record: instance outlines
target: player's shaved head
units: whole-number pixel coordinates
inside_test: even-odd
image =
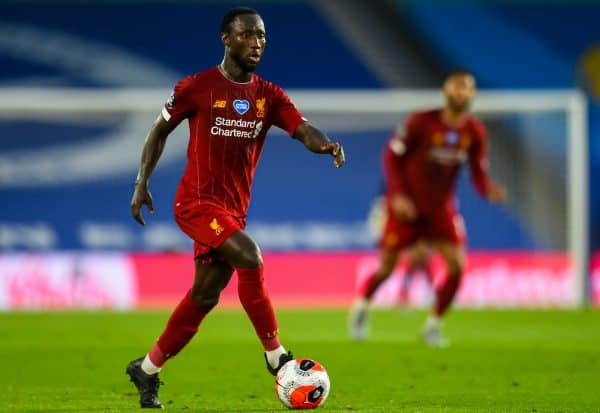
[[[238,16],[245,15],[255,15],[261,17],[257,10],[251,8],[245,7],[235,7],[231,9],[223,16],[220,27],[220,33],[229,33],[231,29],[232,23]]]
[[[451,111],[456,113],[465,112],[469,110],[471,102],[475,95],[476,89],[475,78],[472,73],[464,69],[455,69],[446,75],[443,85],[443,90],[446,97],[446,105]]]
[[[224,65],[231,70],[236,67],[246,73],[250,73],[255,71],[260,61],[266,45],[266,34],[264,24],[260,15],[253,9],[240,7],[232,9],[224,16],[221,27],[221,40],[225,47],[225,55]]]
[[[444,78],[444,84],[453,78],[458,77],[468,77],[472,78],[473,82],[475,82],[475,77],[472,72],[466,69],[462,68],[457,68],[448,72]]]

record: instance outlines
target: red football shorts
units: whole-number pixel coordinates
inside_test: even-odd
[[[446,241],[456,245],[464,245],[466,237],[464,223],[463,219],[461,214],[453,210],[441,210],[432,214],[419,216],[415,221],[407,222],[401,220],[395,216],[388,210],[388,214],[383,233],[379,242],[379,247],[387,249],[395,249],[399,250],[410,246],[419,240],[434,241]]]
[[[177,202],[174,209],[175,220],[183,232],[191,238],[194,242],[194,258],[200,258],[206,263],[210,263],[214,255],[214,249],[218,248],[226,239],[234,233],[245,228],[245,219],[233,216],[228,214],[222,210],[209,205],[202,205],[195,200],[190,202]]]

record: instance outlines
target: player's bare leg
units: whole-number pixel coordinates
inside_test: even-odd
[[[348,326],[351,337],[355,340],[360,341],[364,340],[367,335],[369,305],[372,298],[378,288],[392,273],[399,257],[399,251],[396,249],[385,248],[381,250],[378,269],[368,278],[363,286],[360,296],[353,304],[349,313]]]
[[[441,321],[452,303],[460,284],[464,268],[465,252],[463,245],[454,244],[449,242],[442,241],[434,243],[434,248],[438,251],[445,263],[447,270],[447,277],[444,283],[438,290],[435,303],[431,313],[425,323],[423,330],[423,337],[427,344],[433,347],[445,347],[449,345],[449,341],[441,334]]]
[[[424,241],[420,241],[408,250],[408,264],[398,292],[398,305],[402,306],[408,303],[410,286],[415,275],[420,271],[424,271],[427,275],[427,281],[430,282],[430,270],[428,265],[429,253],[429,247]]]
[[[280,342],[278,336],[278,327],[273,307],[264,284],[263,271],[263,262],[260,250],[255,241],[243,231],[240,230],[231,235],[217,250],[218,254],[228,261],[236,270],[238,274],[238,293],[240,301],[247,315],[252,323],[265,351],[265,357],[267,368],[271,374],[275,375],[281,366],[293,358],[290,352],[287,352]]]
[[[218,302],[220,294],[229,281],[233,272],[233,268],[225,262],[215,261],[205,265],[200,259],[196,259],[194,284],[172,313],[162,334],[146,356],[135,360],[128,364],[126,371],[132,381],[136,386],[140,395],[140,404],[142,408],[164,408],[158,398],[158,390],[161,383],[157,374],[168,359],[179,353],[196,333],[202,320]]]

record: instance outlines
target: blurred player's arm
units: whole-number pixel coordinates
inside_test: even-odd
[[[306,121],[304,121],[296,128],[293,137],[304,144],[306,148],[315,153],[324,154],[331,154],[334,158],[334,165],[338,168],[342,166],[345,162],[345,155],[342,145],[338,142],[331,141],[323,132]]]
[[[482,124],[478,129],[478,135],[471,146],[469,157],[469,165],[470,173],[474,187],[481,196],[493,203],[502,203],[506,198],[506,189],[501,185],[492,181],[489,175],[488,169],[487,144],[487,133]]]
[[[149,191],[148,186],[149,179],[163,151],[168,136],[175,128],[178,124],[166,122],[162,114],[159,114],[146,137],[141,156],[141,163],[135,183],[135,187],[131,203],[131,213],[135,220],[142,225],[146,225],[141,213],[141,207],[145,204],[151,214],[154,214],[154,209],[152,203],[152,197]]]
[[[401,219],[408,221],[414,220],[417,215],[417,211],[412,200],[405,192],[406,186],[406,178],[402,166],[402,162],[415,151],[418,141],[418,118],[414,115],[409,117],[404,126],[397,129],[389,140],[383,155],[383,166],[385,178],[388,187],[389,205],[394,214]]]

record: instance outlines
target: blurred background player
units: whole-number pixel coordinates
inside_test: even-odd
[[[434,284],[433,273],[430,262],[432,251],[425,241],[419,241],[410,247],[406,254],[406,268],[399,287],[396,299],[396,305],[400,307],[410,304],[410,289],[413,284],[414,277],[423,276],[428,285],[433,288]]]
[[[476,87],[474,75],[465,70],[454,70],[444,79],[443,88],[446,101],[443,108],[413,113],[407,119],[404,128],[399,128],[391,138],[384,152],[383,159],[387,188],[387,220],[379,245],[381,251],[378,269],[363,284],[359,297],[352,306],[349,321],[350,333],[354,339],[361,340],[366,337],[369,302],[378,288],[391,274],[401,252],[418,242],[423,242],[438,253],[445,263],[447,272],[446,279],[437,291],[435,303],[423,329],[423,338],[429,346],[444,347],[449,343],[441,334],[441,320],[455,297],[464,268],[465,254],[465,232],[463,220],[456,207],[454,188],[461,166],[468,161],[473,184],[480,195],[493,203],[503,202],[505,198],[505,188],[491,181],[488,175],[486,130],[482,123],[470,114],[470,104],[475,95]]]
[[[426,243],[421,241],[416,243],[409,248],[404,255],[404,260],[403,271],[400,278],[397,292],[394,304],[398,307],[403,307],[410,304],[410,290],[415,277],[423,276],[428,286],[433,288],[434,284],[434,275],[432,266],[430,262],[432,255],[431,249]],[[367,227],[371,238],[377,239],[381,238],[387,219],[388,212],[386,206],[385,185],[382,185],[382,194],[377,196],[371,203],[367,220]]]
[[[187,165],[175,197],[175,218],[182,231],[194,240],[195,278],[192,286],[172,313],[165,329],[146,355],[129,363],[126,372],[139,390],[141,408],[163,408],[158,396],[159,383],[158,373],[166,361],[180,352],[194,336],[204,318],[217,303],[221,292],[228,283],[234,270],[238,273],[238,293],[240,301],[264,348],[267,368],[273,376],[281,366],[293,358],[279,342],[277,321],[263,281],[263,264],[260,249],[253,239],[244,231],[253,175],[270,126],[276,125],[304,144],[312,152],[333,155],[336,168],[345,163],[341,144],[332,142],[320,131],[306,121],[282,89],[254,74],[266,46],[265,26],[257,11],[247,8],[234,8],[224,15],[220,30],[226,53],[221,64],[181,80],[149,132],[143,149],[141,163],[131,204],[131,214],[143,226],[141,209],[144,204],[154,214],[152,198],[148,189],[149,178],[160,157],[168,136],[182,120],[189,119],[190,135]]]

